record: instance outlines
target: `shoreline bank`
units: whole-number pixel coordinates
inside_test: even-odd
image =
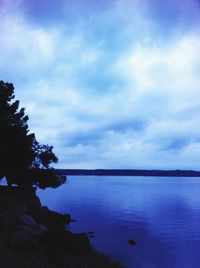
[[[59,175],[82,176],[132,176],[159,177],[200,177],[200,171],[190,170],[152,170],[132,169],[56,169],[56,171]]]
[[[37,197],[35,188],[27,188],[0,186],[0,197],[1,203],[0,208],[1,228],[0,263],[2,267],[25,267],[34,267],[38,268],[43,267],[45,268],[50,267],[92,267],[111,267],[115,268],[123,266],[113,262],[107,257],[100,253],[95,252],[91,245],[88,237],[85,233],[75,234],[65,229],[65,225],[71,223],[71,216],[68,214],[61,214],[50,210],[41,204],[39,198]]]

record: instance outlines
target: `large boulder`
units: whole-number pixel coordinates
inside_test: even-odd
[[[33,238],[35,238],[35,239],[39,237],[45,233],[48,232],[48,227],[47,227],[43,225],[39,224],[38,223],[37,228],[31,228],[30,226],[24,225],[19,225],[17,228],[17,232],[22,232],[28,235]]]
[[[33,207],[33,205],[31,209],[29,209],[29,214],[32,215],[35,220],[39,223],[51,228],[60,223],[64,223],[66,224],[70,222],[71,218],[70,214],[61,214],[57,212],[49,210],[48,207],[44,206],[37,206]]]

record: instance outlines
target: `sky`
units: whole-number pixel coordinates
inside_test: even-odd
[[[200,169],[200,0],[194,0],[92,0],[56,0],[0,0],[0,80],[14,84],[16,97],[29,116],[30,131],[35,133],[38,141],[45,144],[52,144],[59,161],[56,168],[108,168],[181,169]]]

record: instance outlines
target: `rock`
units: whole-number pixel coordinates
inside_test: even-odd
[[[37,225],[36,221],[29,215],[27,214],[23,214],[19,216],[19,222],[23,224],[24,225],[28,226],[34,229],[37,229]]]
[[[60,246],[61,245],[57,245],[50,247],[46,248],[46,250],[45,254],[50,265],[54,264],[55,265],[57,266],[55,267],[61,267],[59,266],[63,267],[65,264],[65,254]]]
[[[70,220],[70,215],[68,214],[64,214],[64,215],[54,211],[48,210],[47,211],[45,207],[46,214],[46,218],[47,216],[54,224],[58,224],[62,222],[69,222]]]
[[[64,246],[68,238],[71,234],[70,232],[65,230],[66,229],[54,228],[53,229],[49,229],[49,231],[43,234],[40,238],[41,239],[43,243],[48,244],[54,245],[58,245],[62,247]]]
[[[38,237],[37,236],[37,229],[34,229],[29,226],[25,225],[19,225],[17,228],[16,232],[17,230],[17,232],[26,234],[31,237],[34,238]]]
[[[128,243],[132,246],[136,245],[136,241],[134,240],[128,240]]]
[[[62,214],[63,221],[66,223],[72,222],[71,221],[71,215],[69,214]]]
[[[60,230],[58,230],[55,228],[53,229],[51,229],[43,235],[41,237],[42,242],[45,244],[50,244],[52,245],[61,247],[62,249],[66,251],[70,251],[76,253],[80,253],[87,252],[91,250],[91,247],[90,242],[87,235],[85,233],[75,234],[69,231],[64,229]]]
[[[42,235],[47,232],[48,232],[49,228],[44,225],[40,224],[38,224],[38,226],[36,230],[35,231],[37,237]]]
[[[23,225],[19,225],[17,228],[17,232],[22,232],[26,234],[35,239],[39,237],[45,233],[49,231],[48,227],[47,227],[43,225],[39,224],[38,223],[37,228],[32,228],[29,226]]]
[[[66,236],[66,240],[65,244],[67,247],[68,248],[76,253],[80,253],[87,252],[91,250],[91,246],[87,235],[85,233],[73,234],[71,232],[70,236],[69,233],[67,238]]]
[[[13,249],[28,251],[34,251],[38,248],[38,244],[36,240],[31,237],[27,234],[23,232],[17,232],[11,237],[10,242],[10,247]]]
[[[32,206],[30,210],[29,208],[29,212],[35,220],[39,223],[51,228],[56,225],[60,223],[65,223],[65,224],[69,223],[71,218],[70,214],[60,214],[60,213],[49,210],[46,206]]]
[[[41,207],[41,203],[39,197],[35,195],[30,201],[29,199],[28,205],[31,210],[32,206],[33,208],[37,207]]]

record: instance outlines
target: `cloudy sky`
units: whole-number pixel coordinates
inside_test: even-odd
[[[200,169],[200,0],[194,0],[89,0],[85,1],[79,0],[0,0],[0,80],[14,83],[16,97],[26,109],[30,119],[29,124],[31,132],[35,132],[38,140],[42,143],[53,144],[55,152],[60,159],[57,167],[68,168],[152,168],[175,169]]]

